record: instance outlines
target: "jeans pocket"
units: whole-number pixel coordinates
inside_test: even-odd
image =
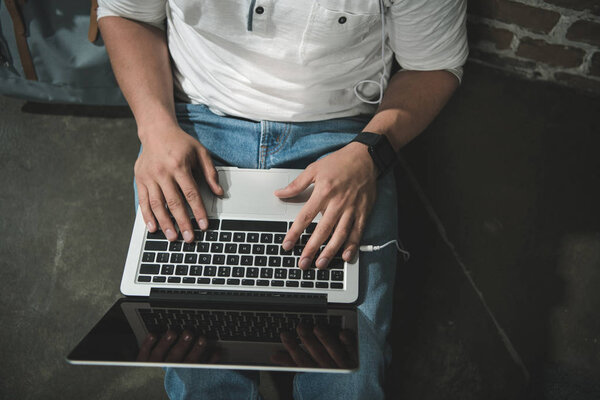
[[[379,4],[378,0],[365,0],[362,7],[356,7],[357,3],[341,0],[321,0],[314,1],[300,47],[300,56],[303,63],[317,62],[321,60],[325,63],[349,61],[354,58],[364,58],[364,52],[357,51],[368,36],[375,34],[379,27],[377,23],[380,19]]]

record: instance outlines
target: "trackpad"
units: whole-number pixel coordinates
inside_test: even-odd
[[[212,213],[220,213],[254,215],[284,215],[287,211],[287,203],[278,199],[273,193],[277,189],[285,187],[293,178],[289,173],[284,171],[280,172],[258,173],[255,171],[240,171],[219,171],[219,182],[224,189],[225,195],[221,198],[215,198],[212,207]]]

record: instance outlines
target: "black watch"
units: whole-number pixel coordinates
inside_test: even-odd
[[[391,144],[385,135],[366,132],[360,132],[351,142],[359,142],[368,146],[369,153],[373,161],[379,172],[378,174],[378,178],[382,176],[391,169],[397,160],[397,156]]]

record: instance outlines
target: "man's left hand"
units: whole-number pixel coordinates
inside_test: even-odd
[[[282,247],[287,250],[292,249],[304,230],[313,220],[320,211],[322,216],[302,253],[299,263],[300,269],[308,269],[317,255],[316,266],[320,269],[325,268],[343,246],[343,260],[348,261],[352,260],[358,249],[361,237],[369,214],[376,198],[377,169],[368,152],[368,148],[363,143],[354,142],[312,163],[293,181],[286,187],[275,192],[278,198],[291,198],[300,194],[313,183],[314,188],[309,200],[305,203],[285,237]],[[329,238],[328,243],[322,251],[318,253],[321,246]]]

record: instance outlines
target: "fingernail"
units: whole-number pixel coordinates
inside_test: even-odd
[[[299,267],[303,269],[309,268],[311,260],[307,258],[302,258],[299,263]]]
[[[202,337],[200,337],[197,342],[198,345],[200,346],[204,346],[206,343],[205,339]]]
[[[198,222],[201,230],[207,230],[208,228],[208,221],[205,219],[200,219]]]
[[[294,244],[294,242],[287,240],[289,241],[284,241],[284,244],[283,242],[282,247],[286,250],[291,250],[293,248]]]
[[[177,235],[172,229],[168,228],[164,232],[168,240],[175,240],[177,239]]]
[[[192,339],[191,335],[186,333],[183,337],[183,340],[187,342],[191,340]]]
[[[188,242],[193,240],[193,235],[189,230],[188,232],[187,230],[183,232],[183,236],[184,240]]]
[[[352,252],[349,250],[347,250],[347,251],[343,253],[343,258],[346,260],[350,260],[352,255]]]
[[[167,333],[166,340],[169,341],[173,340],[174,336],[172,333],[169,333],[168,335]]]
[[[328,259],[328,258],[323,257],[319,259],[318,258],[316,265],[319,268],[325,268],[327,265],[329,260]]]
[[[147,229],[150,231],[154,231],[155,228],[155,224],[151,221],[150,220],[147,224]]]

